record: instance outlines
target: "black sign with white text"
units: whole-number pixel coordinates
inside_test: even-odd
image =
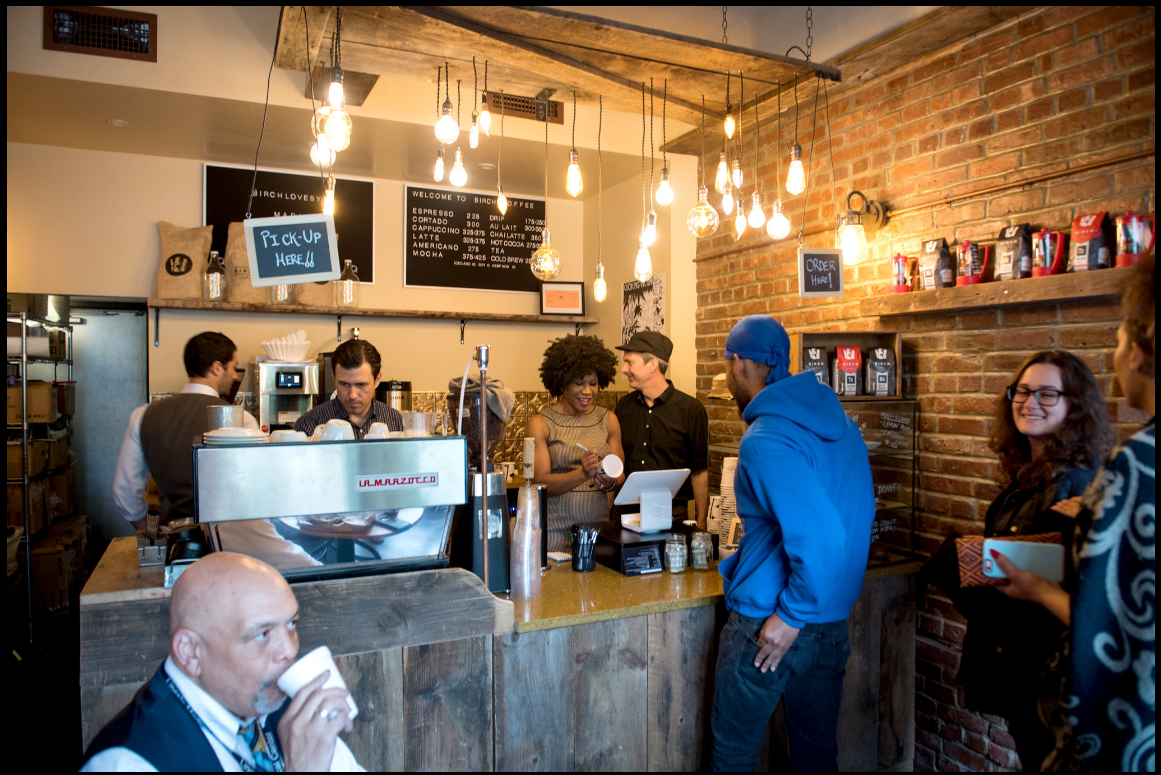
[[[843,262],[841,250],[821,248],[798,248],[799,295],[803,298],[844,297],[843,280]]]

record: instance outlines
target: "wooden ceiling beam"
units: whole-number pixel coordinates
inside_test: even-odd
[[[308,15],[304,19],[303,6],[283,6],[280,13],[278,36],[275,55],[275,65],[281,69],[296,70],[306,72],[308,68],[308,63],[315,62],[322,44],[326,36],[326,30],[330,22],[334,7],[330,6],[305,6]],[[307,28],[310,33],[310,40],[306,39]]]

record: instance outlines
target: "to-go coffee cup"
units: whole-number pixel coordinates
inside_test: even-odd
[[[330,675],[321,688],[348,688],[335,663],[331,652],[327,646],[320,646],[298,660],[277,681],[277,685],[292,699],[307,684],[329,669]],[[349,718],[353,720],[358,714],[359,710],[353,698],[348,693]]]
[[[601,467],[605,474],[614,480],[624,472],[624,465],[622,460],[615,455],[610,454],[601,461]]]

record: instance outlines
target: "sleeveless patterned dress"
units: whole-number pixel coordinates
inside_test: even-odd
[[[583,451],[577,444],[596,451],[602,459],[613,452],[608,444],[608,409],[596,405],[587,415],[566,415],[546,407],[539,413],[548,428],[548,447],[552,474],[564,474],[580,467]],[[598,489],[591,478],[571,491],[562,495],[548,498],[548,551],[570,552],[569,531],[573,524],[605,522],[609,520],[609,505],[608,494]]]

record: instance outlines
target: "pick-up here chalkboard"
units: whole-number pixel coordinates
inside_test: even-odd
[[[250,281],[256,287],[340,279],[341,268],[332,216],[318,214],[289,216],[273,218],[255,218],[245,221],[245,232],[250,269]]]
[[[540,283],[530,270],[528,260],[540,243],[545,215],[545,200],[509,197],[506,215],[499,214],[494,193],[405,186],[404,285],[540,293]]]
[[[844,293],[843,284],[843,266],[842,251],[838,249],[816,248],[798,248],[799,296],[803,298],[842,297]]]

